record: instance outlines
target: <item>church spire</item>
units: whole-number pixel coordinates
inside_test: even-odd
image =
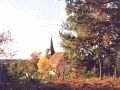
[[[50,47],[51,57],[55,52],[53,44],[52,35],[51,38]]]

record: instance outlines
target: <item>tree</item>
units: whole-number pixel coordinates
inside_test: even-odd
[[[40,73],[41,77],[41,79],[45,79],[49,78],[49,71],[51,70],[51,66],[48,60],[49,58],[49,54],[48,56],[49,50],[50,49],[46,49],[46,53],[45,56],[44,56],[39,60],[37,64],[38,68],[38,72]]]
[[[78,62],[83,65],[83,64],[87,67],[91,66],[90,65],[89,62],[89,58],[91,58],[90,60],[94,61],[93,67],[94,66],[100,66],[98,67],[97,67],[99,75],[102,79],[105,69],[106,65],[105,62],[110,62],[110,64],[108,68],[107,69],[113,68],[112,75],[114,74],[116,77],[116,63],[117,53],[120,49],[120,25],[120,0],[66,0],[66,13],[68,17],[65,23],[63,23],[62,28],[60,32],[60,35],[62,39],[61,46],[63,47],[67,54],[69,61],[69,62],[74,63],[78,63]],[[84,62],[88,63],[86,64],[82,63]],[[111,71],[107,72],[110,73]]]
[[[41,56],[41,52],[33,52],[30,56],[29,60],[30,60],[31,63],[36,64],[37,64],[37,63]]]
[[[31,53],[29,60],[30,61],[27,61],[28,72],[26,73],[30,74],[31,77],[36,78],[37,78],[38,75],[37,70],[38,72],[38,68],[37,64],[40,59],[41,55],[41,52],[40,52],[34,51],[36,52]]]
[[[16,54],[17,56],[16,52],[18,51],[12,51],[14,52],[10,51],[7,56],[8,57],[10,57],[11,61]]]
[[[4,32],[0,34],[0,57],[7,56],[6,48],[7,48],[9,42],[13,41],[12,37],[11,39],[11,34],[8,30],[8,32]]]

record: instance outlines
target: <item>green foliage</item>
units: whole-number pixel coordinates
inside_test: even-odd
[[[25,74],[26,74],[27,71],[28,73],[28,69],[26,65],[25,61],[20,61],[18,62],[10,62],[8,65],[8,70],[10,75],[17,79],[25,79],[26,78]]]
[[[27,78],[26,74],[29,74],[32,79],[38,79],[39,73],[37,72],[37,68],[33,66],[35,65],[28,60],[20,60],[22,61],[18,61],[12,62],[12,61],[7,63],[9,75],[14,77],[15,78],[19,80],[26,80]]]

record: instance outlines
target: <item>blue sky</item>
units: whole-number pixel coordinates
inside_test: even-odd
[[[64,21],[66,16],[65,17],[65,12],[64,7],[65,9],[65,4],[64,0],[0,0],[0,32],[6,31],[9,30],[11,31],[14,42],[9,46],[11,51],[13,51],[17,50],[17,54],[15,58],[28,58],[31,53],[35,51],[40,51],[44,53],[45,49],[48,48],[49,48],[51,35],[52,35],[54,44],[54,47],[56,51],[62,51],[59,44],[60,42],[59,31],[61,27],[62,21]]]

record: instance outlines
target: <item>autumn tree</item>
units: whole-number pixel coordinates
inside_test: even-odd
[[[37,63],[39,59],[40,61],[41,53],[41,52],[34,51],[36,52],[31,53],[30,58],[29,57],[30,62],[34,64],[35,66]]]
[[[51,70],[51,66],[48,60],[49,59],[49,55],[48,52],[49,54],[49,49],[46,49],[46,53],[45,56],[44,56],[39,60],[37,64],[38,68],[38,72],[40,73],[41,79],[45,79],[49,78],[49,71]]]
[[[37,64],[41,57],[41,52],[36,51],[32,53],[31,52],[29,60],[26,62],[28,70],[27,73],[28,74],[32,77],[35,78],[37,78],[38,74],[37,70],[38,72],[38,68]]]
[[[83,65],[87,67],[86,71],[87,70],[91,70],[91,68],[96,67],[99,75],[102,79],[104,73],[116,76],[117,72],[116,63],[117,53],[120,49],[119,46],[120,48],[120,0],[66,0],[66,12],[67,18],[65,22],[63,23],[62,28],[60,32],[60,35],[62,39],[61,45],[64,49],[66,52],[68,57],[69,63],[73,64],[76,63],[80,63],[80,65]]]

